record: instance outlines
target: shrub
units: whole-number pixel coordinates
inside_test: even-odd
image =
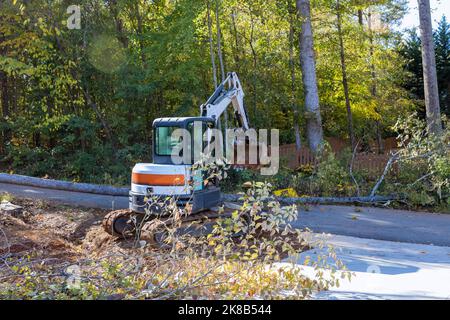
[[[393,153],[391,159],[398,167],[396,173],[392,173],[386,177],[386,182],[381,189],[384,192],[390,192],[401,193],[405,198],[406,203],[413,207],[429,207],[434,206],[450,212],[449,208],[450,166],[450,155],[448,121],[444,119],[444,128],[442,136],[429,135],[426,128],[426,124],[415,115],[413,115],[407,118],[399,120],[394,128],[399,132],[398,139],[400,142],[400,148],[397,152]]]
[[[291,180],[291,186],[296,190],[298,194],[305,196],[332,196],[336,197],[341,196],[350,196],[355,194],[355,188],[351,181],[350,175],[341,160],[337,159],[334,153],[327,146],[323,152],[318,158],[316,166],[309,165],[305,165],[298,168],[297,173]]]

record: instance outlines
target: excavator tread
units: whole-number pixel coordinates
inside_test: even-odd
[[[162,241],[160,237],[162,235],[176,222],[173,217],[164,217],[157,219],[155,218],[145,222],[142,225],[139,229],[140,233],[139,237],[144,240],[148,241],[151,245],[155,245],[159,247],[163,247]],[[218,208],[212,208],[209,210],[185,216],[181,218],[180,228],[191,226],[197,222],[201,225],[205,223],[210,223],[217,219],[230,217],[232,213],[238,206],[230,204],[225,204],[224,210],[222,211]],[[126,235],[116,230],[115,225],[116,221],[123,218],[130,219],[135,213],[127,208],[123,210],[117,210],[109,212],[103,219],[102,224],[103,229],[109,234],[117,238],[125,238]],[[136,228],[130,228],[129,233],[133,233],[135,236]]]
[[[123,209],[121,210],[117,210],[109,212],[103,219],[102,222],[102,226],[105,231],[106,232],[114,237],[123,238],[124,236],[123,234],[116,231],[114,227],[114,225],[117,219],[122,218],[130,218],[133,213],[131,210],[127,209]]]

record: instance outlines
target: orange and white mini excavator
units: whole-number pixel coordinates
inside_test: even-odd
[[[130,216],[141,217],[151,215],[158,216],[162,215],[161,206],[149,199],[162,199],[170,197],[176,200],[177,206],[185,206],[189,204],[192,214],[206,211],[221,204],[222,200],[219,186],[215,183],[195,183],[195,181],[203,181],[203,172],[193,169],[194,155],[192,154],[190,163],[175,164],[172,157],[173,151],[179,144],[183,143],[182,139],[174,139],[172,133],[177,129],[185,129],[193,133],[191,143],[209,143],[209,141],[203,142],[203,135],[206,131],[220,126],[220,118],[230,105],[233,106],[237,127],[245,131],[249,129],[249,121],[243,103],[244,93],[236,72],[230,72],[227,77],[217,88],[205,104],[200,107],[200,117],[185,117],[179,118],[173,117],[155,119],[153,123],[153,163],[137,163],[132,170],[132,177],[131,190],[129,194],[129,210],[113,211],[106,216],[103,222],[103,226],[108,233],[118,236],[123,235],[125,230],[129,230]],[[194,123],[201,123],[202,133],[201,137],[196,137],[193,131]],[[189,151],[193,152],[196,148],[192,145]]]

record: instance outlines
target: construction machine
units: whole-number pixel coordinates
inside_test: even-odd
[[[244,92],[236,72],[230,72],[205,103],[200,106],[200,116],[194,117],[172,117],[155,119],[153,123],[153,163],[137,163],[132,170],[131,189],[129,193],[129,210],[113,211],[106,216],[103,222],[104,230],[115,236],[122,236],[133,228],[130,224],[131,220],[140,222],[164,215],[164,203],[168,198],[175,199],[177,206],[190,207],[188,221],[218,216],[216,208],[222,204],[221,192],[217,180],[204,184],[204,172],[193,167],[196,158],[193,154],[189,163],[175,163],[172,156],[174,151],[183,141],[172,134],[177,129],[184,129],[194,134],[191,140],[192,145],[187,152],[194,152],[194,143],[208,144],[211,137],[209,131],[220,126],[220,117],[232,106],[237,124],[236,129],[249,130],[249,120],[243,103],[244,97]],[[194,125],[201,123],[201,136],[193,131]],[[207,141],[203,141],[203,136],[208,136]]]

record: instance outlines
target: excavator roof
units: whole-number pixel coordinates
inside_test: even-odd
[[[158,118],[154,120],[153,125],[154,127],[159,126],[179,126],[183,127],[184,126],[189,122],[195,121],[210,122],[215,122],[213,118],[207,117],[166,117],[164,118]]]

